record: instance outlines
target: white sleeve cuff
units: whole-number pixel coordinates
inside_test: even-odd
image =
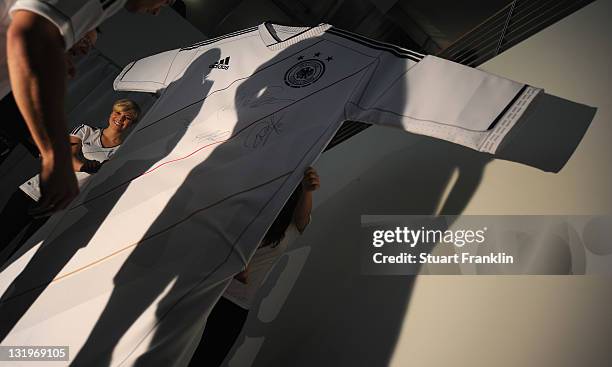
[[[9,12],[11,14],[18,10],[26,10],[37,14],[47,19],[57,27],[64,40],[64,46],[67,51],[74,44],[75,38],[73,28],[69,17],[68,17],[50,4],[36,0],[18,0],[11,8]]]

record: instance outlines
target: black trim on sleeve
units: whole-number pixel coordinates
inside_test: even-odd
[[[413,51],[407,50],[395,45],[373,40],[366,37],[335,28],[331,28],[325,32],[338,36],[342,38],[348,39],[352,41],[366,46],[372,48],[380,50],[389,52],[401,58],[408,58],[414,61],[418,62],[425,56]]]
[[[489,126],[487,129],[487,131],[492,129],[501,119],[505,114],[515,103],[523,93],[524,93],[528,86],[526,83],[513,98],[508,104],[500,113],[495,119]]]
[[[79,125],[73,129],[71,133],[69,134],[72,135],[76,135],[81,129],[85,127],[85,125],[83,124],[81,124]]]
[[[258,27],[253,27],[230,33],[226,35],[207,40],[201,41],[185,47],[181,48],[180,51],[189,50],[201,47],[202,46],[214,43],[224,39],[234,37],[248,33],[252,32],[258,29]]]
[[[415,55],[413,56],[421,58],[427,55],[412,50],[401,47],[397,45],[385,42],[380,41],[352,32],[338,28],[334,27],[330,30],[352,37],[357,38],[365,42],[378,45],[379,46],[392,48],[401,53]]]
[[[115,0],[100,0],[101,6],[102,4],[102,9],[105,10],[114,3],[117,1]]]

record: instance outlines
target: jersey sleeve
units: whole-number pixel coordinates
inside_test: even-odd
[[[26,10],[37,14],[45,18],[54,24],[58,29],[64,40],[66,50],[76,43],[84,34],[100,25],[104,20],[111,16],[123,7],[125,0],[17,0],[10,10],[11,14],[18,10]]]
[[[90,126],[84,124],[80,124],[71,131],[69,135],[74,136],[80,139],[84,142],[88,139],[93,130]]]
[[[116,91],[131,91],[157,93],[163,90],[174,80],[178,77],[188,63],[196,50],[188,50],[176,49],[157,54],[129,63],[116,78],[113,85]]]
[[[379,57],[379,62],[371,68],[347,103],[346,108],[347,119],[394,127],[410,132],[453,142],[483,152],[494,153],[504,137],[523,116],[525,111],[542,89],[536,88],[473,68],[432,56],[425,56],[417,62],[389,54]]]

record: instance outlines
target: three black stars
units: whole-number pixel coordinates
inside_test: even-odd
[[[316,57],[320,57],[321,56],[321,52],[317,52],[312,56]],[[333,60],[333,58],[332,56],[328,56],[326,59],[328,62]],[[303,60],[305,56],[301,55],[296,59],[299,60]]]

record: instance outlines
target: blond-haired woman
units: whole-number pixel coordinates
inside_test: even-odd
[[[72,156],[72,164],[80,187],[84,184],[92,174],[96,173],[100,168],[115,152],[127,136],[131,127],[138,119],[141,113],[140,108],[134,101],[127,99],[122,99],[115,101],[108,119],[108,125],[104,128],[98,128],[85,124],[81,124],[72,130],[70,134],[70,140]],[[31,234],[45,222],[47,218],[40,219],[33,223],[36,216],[36,211],[31,209],[35,206],[40,197],[39,184],[39,174],[22,184],[12,195],[0,214],[0,222],[3,228],[0,238],[0,264],[14,253],[21,243]],[[29,225],[30,226],[20,241],[9,249],[7,247],[18,234]]]

